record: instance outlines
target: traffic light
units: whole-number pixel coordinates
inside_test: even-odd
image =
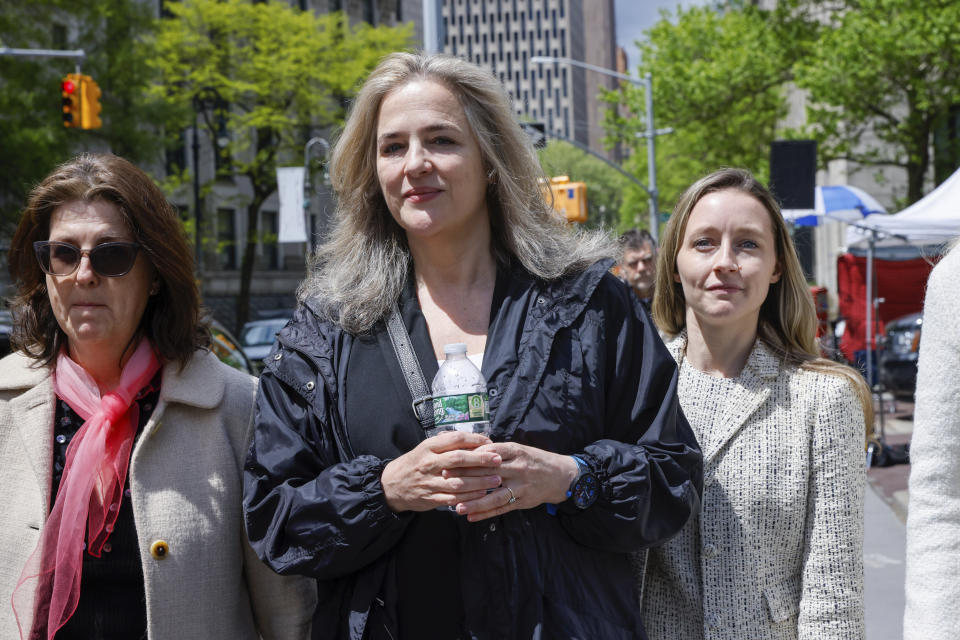
[[[551,177],[550,189],[552,196],[552,206],[570,222],[584,223],[587,219],[587,213],[586,184],[582,182],[570,182],[567,176]]]
[[[81,126],[81,84],[82,86],[81,74],[69,74],[63,78],[61,85],[63,124],[66,127],[75,128]]]
[[[100,117],[100,113],[102,108],[100,103],[101,91],[96,81],[89,75],[81,75],[81,127],[84,129],[93,129],[100,128],[102,124]]]

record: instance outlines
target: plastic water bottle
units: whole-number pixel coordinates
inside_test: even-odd
[[[453,430],[482,433],[487,431],[489,424],[488,399],[486,381],[478,368],[466,357],[467,345],[462,343],[446,344],[443,349],[446,357],[432,383],[434,427],[426,432],[428,437],[444,431]]]

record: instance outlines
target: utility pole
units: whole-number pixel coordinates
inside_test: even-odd
[[[326,139],[319,137],[313,137],[306,143],[304,151],[304,197],[303,201],[307,256],[312,255],[314,247],[313,235],[311,231],[310,217],[311,193],[310,166],[311,152],[314,146],[318,144],[323,148],[324,159],[329,155],[330,147]],[[328,184],[328,174],[325,165],[323,183]]]
[[[530,62],[543,64],[554,63],[568,64],[616,78],[644,88],[646,100],[646,131],[638,136],[647,138],[648,164],[648,185],[645,189],[649,197],[650,215],[650,232],[654,241],[658,241],[659,227],[658,193],[656,179],[655,156],[655,137],[673,132],[673,128],[655,129],[654,125],[652,75],[648,72],[644,79],[640,80],[599,66],[568,58],[548,56],[535,56],[530,58]]]
[[[422,8],[423,40],[423,49],[425,53],[430,54],[440,53],[442,50],[442,43],[444,39],[444,33],[442,13],[442,4],[440,0],[423,0]]]

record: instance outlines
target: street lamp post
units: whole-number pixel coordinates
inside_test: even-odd
[[[194,114],[192,130],[193,180],[193,189],[195,216],[195,263],[197,279],[202,287],[204,266],[202,224],[203,216],[203,205],[200,194],[199,175],[199,138],[197,122],[201,112],[212,106],[222,105],[223,101],[219,93],[214,87],[207,86],[198,90],[192,99]]]
[[[303,204],[305,220],[306,246],[308,256],[312,255],[314,245],[310,222],[310,197],[311,193],[310,170],[310,166],[311,152],[314,146],[318,144],[323,148],[324,157],[328,156],[330,148],[327,140],[321,137],[313,137],[306,143],[304,151],[304,197]],[[326,185],[328,181],[328,176],[325,168],[323,181]]]
[[[635,85],[644,87],[646,102],[646,131],[637,137],[646,137],[648,156],[648,186],[644,188],[648,194],[650,205],[650,232],[654,240],[658,242],[659,228],[658,193],[656,180],[655,143],[656,136],[674,132],[672,128],[655,129],[654,124],[652,75],[648,72],[642,80],[598,66],[568,58],[548,56],[535,56],[530,58],[530,63],[561,63],[586,69],[598,73],[620,79]]]

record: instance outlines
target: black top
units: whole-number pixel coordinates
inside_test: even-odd
[[[145,592],[139,547],[131,504],[128,474],[114,529],[103,546],[101,558],[84,552],[78,607],[68,621],[56,634],[56,640],[87,640],[94,638],[101,640],[120,640],[145,639],[147,635]],[[53,474],[51,490],[51,509],[61,481],[68,446],[85,421],[67,403],[58,398],[56,404],[53,456]],[[159,397],[161,374],[159,370],[150,383],[139,392],[136,398],[139,408],[138,438],[150,417]]]
[[[460,537],[456,520],[461,517],[447,510],[433,510],[415,514],[395,550],[397,613],[400,638],[426,638],[449,639],[463,637],[464,607],[460,588]],[[396,356],[387,332],[358,338],[349,356],[345,389],[345,422],[353,449],[358,454],[369,454],[385,460],[392,460],[416,447],[424,438],[422,427],[413,413],[409,393],[402,395],[398,386],[392,383],[390,370],[395,368]],[[439,369],[424,319],[410,277],[404,294],[401,314],[428,386]],[[496,287],[492,304],[495,310],[503,296],[502,287]]]

